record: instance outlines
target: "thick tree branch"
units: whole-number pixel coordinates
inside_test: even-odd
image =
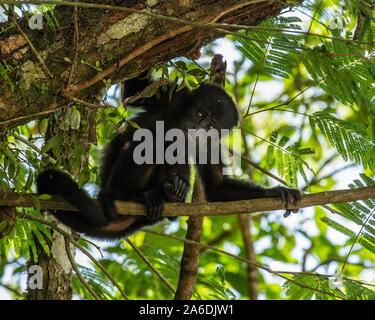
[[[280,199],[274,198],[267,198],[265,199],[259,199],[235,201],[230,202],[192,203],[166,203],[163,216],[211,216],[237,214],[246,214],[265,211],[284,210],[284,204]],[[375,199],[375,186],[361,188],[330,191],[303,195],[299,207],[302,208],[332,203],[338,203],[369,199]],[[38,201],[37,194],[24,194],[20,195],[16,193],[0,193],[0,206],[21,207],[38,207],[37,203]],[[147,215],[143,204],[134,202],[114,201],[119,214],[136,215]],[[43,200],[39,199],[39,207],[42,209],[78,211],[62,199],[54,196],[51,200]]]
[[[230,31],[219,30],[217,24],[213,25],[212,21],[228,24],[245,25],[256,25],[265,19],[276,16],[286,5],[280,2],[264,0],[254,1],[238,6],[238,1],[228,0],[219,2],[209,1],[191,1],[183,4],[178,0],[151,2],[137,1],[132,8],[108,6],[111,1],[103,1],[99,4],[68,1],[31,1],[36,4],[56,3],[53,13],[60,26],[53,30],[46,22],[41,30],[31,30],[26,18],[17,18],[17,23],[24,33],[23,37],[17,28],[10,28],[10,22],[0,23],[0,27],[5,30],[0,36],[0,53],[4,64],[15,68],[8,72],[9,82],[0,78],[0,132],[5,132],[10,128],[40,117],[67,106],[72,101],[64,95],[65,89],[76,98],[84,101],[100,92],[105,86],[103,79],[116,83],[133,76],[152,66],[166,62],[175,57],[184,56]],[[3,5],[14,3],[20,4],[26,1],[1,1]],[[72,56],[74,67],[65,59]],[[74,7],[79,7],[79,15],[74,13]],[[43,57],[43,65],[38,57]],[[94,68],[98,63],[101,69]]]

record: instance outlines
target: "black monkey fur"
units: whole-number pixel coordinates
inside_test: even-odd
[[[161,221],[164,202],[184,202],[189,189],[190,169],[189,164],[146,164],[138,165],[133,162],[133,150],[139,142],[133,141],[134,127],[129,126],[119,134],[106,146],[100,173],[101,182],[98,202],[94,200],[65,173],[50,169],[39,174],[37,178],[38,194],[60,195],[80,212],[60,211],[52,212],[58,220],[80,233],[99,238],[113,239],[126,237],[145,226],[154,224]],[[140,126],[155,133],[155,121],[164,120],[165,131],[172,128],[186,129],[231,129],[238,123],[238,113],[234,102],[224,89],[214,84],[205,84],[192,91],[186,88],[174,93],[170,100],[168,90],[157,99],[156,97],[147,98],[134,103],[135,107],[141,107],[145,110],[132,120]],[[229,201],[271,197],[280,197],[284,202],[287,210],[290,204],[297,205],[301,198],[300,191],[281,187],[267,189],[249,182],[232,179],[222,174],[223,164],[208,164],[195,165],[203,183],[207,201]],[[144,203],[147,209],[147,216],[117,215],[113,200],[136,201]],[[125,97],[133,96],[151,83],[146,73],[125,82]]]

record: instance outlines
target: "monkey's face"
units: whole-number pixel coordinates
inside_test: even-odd
[[[202,129],[206,131],[213,129],[219,129],[217,126],[217,120],[214,114],[202,106],[197,105],[192,108],[186,110],[186,114],[183,118],[181,124],[181,128],[184,130],[194,129],[197,130]]]
[[[215,85],[204,85],[191,92],[191,98],[184,111],[186,114],[181,117],[182,121],[180,128],[187,129],[203,129],[207,131],[210,130],[215,129],[219,131],[223,129],[231,129],[238,123],[238,111],[231,97],[226,93],[224,89]]]

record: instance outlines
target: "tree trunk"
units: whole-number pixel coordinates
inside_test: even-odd
[[[198,274],[198,270],[200,246],[188,243],[184,243],[184,248],[180,265],[180,271],[178,284],[174,300],[190,300],[194,291],[195,282]],[[203,222],[204,216],[198,216],[196,217],[189,217],[187,224],[188,226],[186,235],[186,239],[200,242],[201,238]],[[198,176],[196,176],[196,180],[194,186],[192,202],[204,202],[204,192],[202,183]]]
[[[72,268],[67,256],[65,249],[63,236],[56,232],[51,231],[53,238],[52,242],[45,238],[52,254],[47,255],[37,240],[35,243],[37,248],[38,260],[37,264],[33,262],[33,256],[28,263],[28,275],[26,299],[29,300],[68,300],[72,299],[72,287],[71,278],[72,274],[71,270]],[[43,279],[39,287],[34,278],[39,271]],[[36,265],[40,269],[34,269]]]
[[[50,250],[51,254],[47,255],[38,241],[34,241],[37,247],[38,260],[37,264],[40,268],[43,278],[41,289],[35,286],[31,280],[35,275],[31,271],[30,267],[34,265],[32,254],[28,266],[28,285],[26,299],[31,300],[68,300],[72,299],[72,267],[67,255],[64,236],[56,231],[51,230],[53,237],[52,243],[45,237]],[[57,135],[64,136],[64,142],[59,147],[60,158],[62,163],[65,163],[65,168],[70,168],[70,173],[78,180],[80,171],[87,166],[88,157],[82,157],[81,162],[76,168],[70,162],[71,158],[70,155],[79,145],[83,150],[83,154],[88,154],[90,143],[96,142],[96,124],[93,110],[77,109],[75,115],[83,120],[78,122],[74,119],[74,128],[66,120],[70,118],[63,112],[50,118],[46,138],[46,142],[50,138]],[[69,229],[61,224],[58,226],[70,233]],[[48,216],[47,219],[52,219],[57,222],[55,218]],[[70,109],[64,110],[69,111]]]

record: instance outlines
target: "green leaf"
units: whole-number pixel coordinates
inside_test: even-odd
[[[53,198],[53,196],[48,194],[41,194],[43,195],[39,195],[38,198],[41,200],[49,200]]]
[[[187,70],[187,66],[185,62],[183,61],[178,61],[174,63],[176,64],[176,65],[180,71],[182,71]]]
[[[265,28],[263,29],[249,31],[241,34],[255,40],[246,39],[242,37],[237,37],[236,39],[240,44],[239,48],[245,56],[258,65],[261,71],[279,76],[286,79],[293,74],[293,68],[299,63],[298,54],[303,38],[297,34],[288,34],[284,32],[277,32],[266,29],[274,28],[279,29],[300,30],[302,28],[298,25],[302,21],[297,17],[291,17],[292,19],[281,17],[276,17],[276,18],[265,20],[259,26]]]
[[[79,177],[79,181],[78,183],[79,187],[83,187],[90,179],[90,170],[88,168],[84,168],[81,172]]]
[[[365,125],[357,121],[337,119],[325,111],[319,111],[309,116],[310,120],[310,124],[314,133],[316,134],[315,126],[318,126],[321,131],[326,137],[330,144],[335,147],[338,152],[343,158],[346,161],[350,160],[356,162],[365,162],[367,153],[371,152],[375,146],[374,142],[369,139],[367,135],[367,129]]]
[[[127,120],[127,123],[133,127],[137,129],[141,129],[141,128],[138,124],[133,121],[129,120]]]
[[[355,237],[355,233],[346,227],[339,223],[327,217],[321,217],[320,220],[329,226],[338,231],[350,237]]]
[[[30,168],[29,170],[28,177],[26,182],[25,189],[28,190],[30,189],[33,182],[33,172]]]
[[[42,149],[41,152],[42,154],[45,153],[51,149],[58,147],[63,141],[65,139],[61,136],[55,136],[50,139],[49,139],[45,145]]]

